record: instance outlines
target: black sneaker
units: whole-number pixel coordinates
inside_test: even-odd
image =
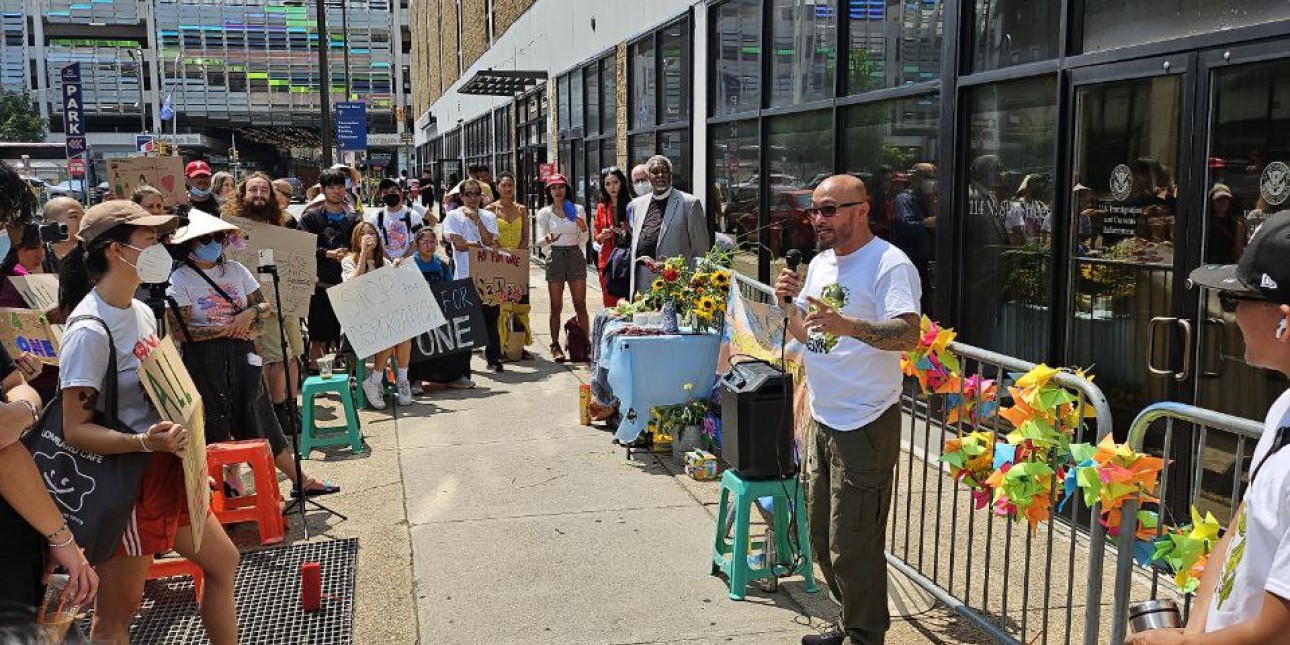
[[[844,645],[847,639],[846,634],[832,627],[823,633],[804,636],[801,640],[802,645]]]
[[[496,363],[492,363],[488,364],[488,370],[495,373],[500,372],[504,370],[502,363],[498,362]]]

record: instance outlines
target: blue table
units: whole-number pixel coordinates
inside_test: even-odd
[[[619,409],[622,419],[615,436],[621,444],[629,444],[637,440],[647,427],[653,406],[679,404],[697,396],[705,396],[714,381],[721,339],[717,334],[630,336],[605,334],[610,339],[602,345],[597,365],[608,368],[608,382],[620,402]],[[686,383],[694,384],[692,392],[685,389]]]

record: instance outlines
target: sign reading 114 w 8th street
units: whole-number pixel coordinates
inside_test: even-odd
[[[84,126],[83,102],[81,90],[81,72],[79,63],[72,63],[61,68],[63,121],[66,140],[66,155],[69,160],[84,155],[87,147]]]

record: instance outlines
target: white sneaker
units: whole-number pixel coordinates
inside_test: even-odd
[[[470,389],[476,387],[476,384],[470,379],[466,377],[461,377],[448,383],[446,387],[453,389]]]
[[[384,398],[384,391],[380,382],[374,382],[369,379],[365,379],[362,384],[363,390],[369,406],[377,410],[383,410],[387,407]]]
[[[396,382],[397,390],[396,401],[399,406],[408,406],[412,404],[412,395],[410,382],[406,380]]]

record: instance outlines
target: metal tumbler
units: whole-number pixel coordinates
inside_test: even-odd
[[[1179,628],[1183,626],[1181,614],[1176,603],[1169,599],[1155,599],[1135,603],[1129,606],[1129,621],[1130,627],[1134,633],[1165,628]]]

